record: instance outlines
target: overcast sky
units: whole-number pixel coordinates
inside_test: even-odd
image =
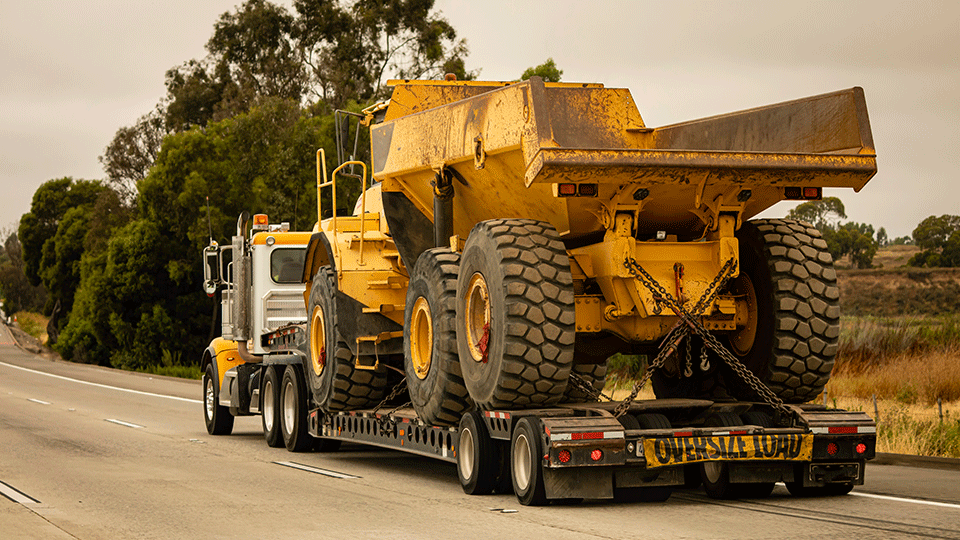
[[[880,171],[859,194],[846,189],[828,193],[842,198],[850,220],[886,227],[891,238],[909,234],[920,220],[932,214],[960,214],[960,135],[960,2],[823,1],[685,2],[609,1],[437,0],[437,7],[469,45],[468,69],[481,69],[481,79],[510,80],[551,56],[563,71],[564,81],[597,82],[630,89],[647,126],[654,127],[861,85],[865,90]],[[0,109],[0,227],[8,231],[28,209],[34,190],[46,180],[67,176],[92,180],[105,176],[98,159],[118,128],[132,124],[164,95],[164,72],[186,60],[204,57],[204,46],[219,15],[241,3],[235,0],[11,0],[0,3]],[[780,204],[766,215],[784,215],[792,205]]]

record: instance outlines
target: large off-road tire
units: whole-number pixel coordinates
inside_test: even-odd
[[[404,319],[404,363],[407,387],[410,399],[421,420],[429,424],[449,426],[457,425],[464,413],[472,404],[463,381],[457,347],[456,330],[456,289],[460,255],[445,248],[433,248],[422,253],[411,273],[407,292]]]
[[[563,397],[573,362],[575,328],[574,293],[568,255],[555,229],[549,223],[517,219],[498,219],[477,223],[467,239],[461,260],[457,288],[457,332],[458,348],[465,384],[472,399],[482,409],[525,406],[547,406],[555,404]]]
[[[338,330],[337,292],[335,277],[330,267],[321,267],[313,279],[308,306],[308,335],[310,356],[305,367],[309,387],[318,406],[328,412],[352,410],[376,404],[383,398],[386,390],[386,371],[382,366],[376,370],[356,369],[355,358]]]
[[[784,219],[746,221],[737,233],[740,246],[740,276],[730,282],[730,289],[749,304],[749,324],[729,337],[730,350],[765,384],[787,403],[803,403],[816,397],[828,382],[833,366],[839,338],[839,292],[832,258],[819,231],[808,223]],[[756,393],[728,368],[722,371],[728,392],[739,399],[757,399]]]
[[[219,405],[219,393],[216,381],[217,372],[212,362],[205,369],[202,382],[204,391],[204,417],[207,430],[210,435],[229,435],[232,431],[234,424],[234,416],[230,414],[229,408]]]

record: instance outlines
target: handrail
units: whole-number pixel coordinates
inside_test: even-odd
[[[330,181],[326,180],[327,176],[324,148],[320,148],[317,152],[317,188],[318,210],[318,231],[322,223],[321,198],[321,188],[331,186],[332,190],[332,225],[334,236],[338,235],[337,218],[336,176],[347,166],[359,165],[362,171],[360,177],[362,186],[361,197],[360,232],[360,248],[359,267],[364,265],[363,249],[365,226],[365,199],[367,187],[367,164],[361,161],[347,161],[338,166],[330,175]],[[334,241],[335,256],[339,261],[340,255],[339,242]],[[342,265],[336,264],[338,275],[342,275]]]

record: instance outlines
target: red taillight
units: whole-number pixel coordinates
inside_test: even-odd
[[[591,460],[596,462],[601,460],[603,458],[603,454],[602,450],[598,449],[594,449],[593,451],[592,449],[590,456]]]
[[[867,451],[867,447],[864,443],[860,443],[856,445],[855,449],[857,454],[863,454]]]
[[[577,184],[558,184],[558,195],[562,197],[566,197],[575,196],[577,192]]]
[[[803,195],[805,199],[820,199],[822,194],[821,188],[817,187],[803,187]]]
[[[830,443],[828,444],[827,449],[827,453],[832,456],[836,455],[838,453],[839,449],[836,443]]]
[[[572,459],[572,455],[570,451],[566,450],[561,450],[558,454],[558,460],[562,463],[566,464]]]

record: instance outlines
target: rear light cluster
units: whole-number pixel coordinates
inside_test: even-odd
[[[560,184],[556,184],[556,196],[561,197],[596,197],[598,193],[598,184],[582,183],[562,183]]]
[[[818,200],[822,199],[822,188],[818,187],[808,187],[790,186],[784,188],[784,197],[788,200]]]
[[[862,458],[871,458],[871,448],[868,442],[843,440],[827,442],[823,441],[815,444],[814,457],[839,459]]]
[[[582,448],[573,450],[565,449],[559,450],[556,454],[556,462],[562,465],[572,464],[570,465],[590,463],[598,463],[603,461],[605,454],[603,450],[599,448]],[[574,462],[574,450],[579,458]]]

